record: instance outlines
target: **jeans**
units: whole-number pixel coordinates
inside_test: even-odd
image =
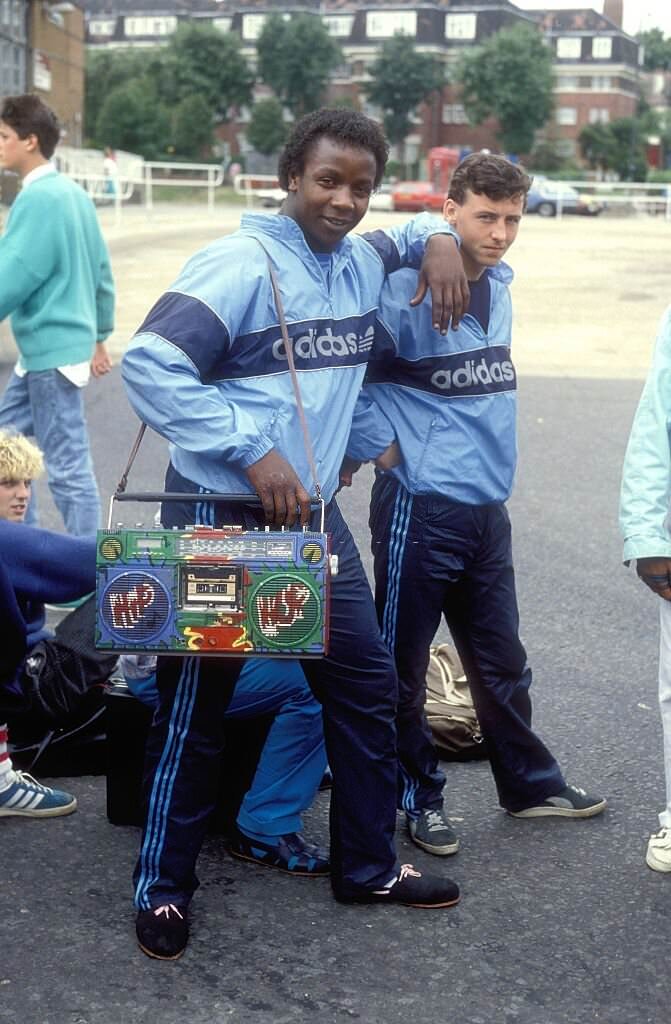
[[[56,368],[44,371],[28,372],[22,378],[13,372],[0,403],[0,427],[11,427],[22,434],[33,437],[44,454],[49,486],[55,503],[70,534],[83,536],[95,533],[100,525],[100,499],[94,474],[84,414],[82,390],[74,385]],[[36,526],[36,507],[33,499],[29,506],[26,522]]]
[[[660,628],[659,690],[658,694],[662,725],[666,791],[666,802],[664,811],[659,814],[659,822],[662,827],[671,827],[671,604],[664,600],[660,600]]]

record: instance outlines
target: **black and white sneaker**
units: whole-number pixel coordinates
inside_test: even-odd
[[[410,836],[412,840],[417,846],[434,855],[445,856],[456,853],[459,847],[459,840],[446,817],[443,809],[428,809],[421,812],[418,818],[407,817],[407,823]]]
[[[557,794],[548,798],[540,803],[517,811],[508,811],[514,817],[526,818],[552,816],[576,818],[588,818],[599,814],[607,807],[607,801],[602,797],[587,793],[583,788],[572,786],[567,786]]]
[[[175,960],[182,955],[187,944],[189,935],[187,907],[168,904],[138,912],[136,920],[136,933],[140,949],[150,957],[163,960]]]
[[[400,872],[385,886],[376,890],[364,890],[354,895],[345,896],[335,895],[338,900],[345,903],[375,903],[398,904],[417,908],[434,909],[450,907],[458,903],[460,896],[458,885],[450,879],[422,873],[410,865],[401,865]]]

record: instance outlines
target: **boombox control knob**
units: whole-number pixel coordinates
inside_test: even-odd
[[[329,557],[329,561],[330,575],[334,576],[338,575],[339,561],[337,554],[331,554]]]

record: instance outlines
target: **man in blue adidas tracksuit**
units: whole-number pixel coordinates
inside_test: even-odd
[[[153,307],[124,357],[122,370],[129,397],[139,416],[171,442],[166,490],[204,493],[199,505],[164,503],[163,525],[240,523],[251,528],[266,521],[281,526],[310,520],[309,494],[314,486],[302,436],[269,276],[269,259],[278,278],[323,496],[327,502],[326,527],[340,566],[332,585],[329,657],[302,663],[311,688],[323,706],[327,754],[333,777],[331,808],[331,874],[335,897],[345,902],[379,902],[443,908],[458,901],[458,889],[450,880],[426,875],[397,863],[394,842],[396,803],[395,719],[397,686],[394,664],[380,637],[374,605],[357,549],[333,499],[354,409],[371,349],[379,294],[386,273],[403,265],[418,266],[428,237],[437,227],[432,217],[368,239],[349,235],[366,211],[370,194],[381,180],[388,152],[384,138],[375,123],[355,112],[321,110],[298,121],[280,159],[280,182],[289,194],[280,215],[244,215],[241,229],[193,256],[172,288]],[[147,819],[135,876],[138,942],[145,953],[164,960],[180,956],[188,939],[186,906],[197,886],[195,864],[216,792],[216,767],[222,746],[222,719],[241,665],[236,660],[196,657],[159,660],[157,678],[161,701],[149,739],[150,788]],[[438,278],[458,280],[462,267],[452,239],[430,241]],[[207,502],[207,491],[259,495],[265,512]],[[445,329],[445,314],[437,305],[434,319]]]
[[[512,487],[516,462],[516,376],[510,353],[511,335],[510,268],[500,260],[516,237],[530,181],[524,171],[500,156],[478,153],[467,157],[454,172],[443,214],[459,233],[471,294],[469,311],[446,345],[432,326],[428,305],[407,306],[417,284],[413,270],[400,270],[389,278],[382,291],[373,356],[356,412],[341,480],[347,485],[358,462],[374,460],[378,467],[370,508],[377,609],[384,641],[396,660],[400,688],[397,724],[399,759],[399,805],[406,812],[410,834],[417,845],[438,856],[457,852],[458,840],[443,810],[444,777],[423,711],[430,644],[444,614],[468,676],[502,806],[514,815],[588,817],[602,811],[606,801],[566,784],[557,763],[531,727],[530,672],[519,636],[509,520],[505,504]]]

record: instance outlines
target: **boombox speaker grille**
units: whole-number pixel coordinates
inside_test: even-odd
[[[133,644],[149,643],[163,631],[169,621],[171,605],[169,596],[162,582],[149,573],[141,571],[129,571],[117,575],[104,590],[101,603],[101,618],[110,633],[123,640],[131,640]]]
[[[322,599],[309,578],[285,573],[276,573],[263,579],[251,592],[251,616],[254,628],[268,645],[279,650],[306,647],[321,629],[322,615]]]

